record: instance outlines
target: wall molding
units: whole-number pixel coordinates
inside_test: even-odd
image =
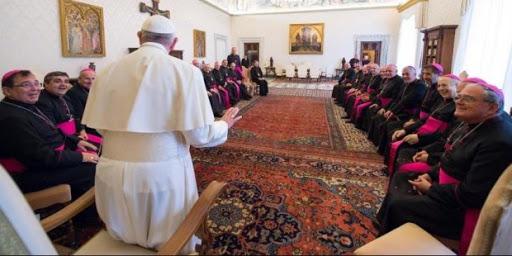
[[[382,43],[381,49],[380,64],[381,66],[389,63],[388,60],[388,53],[390,42],[391,36],[387,34],[373,34],[368,35],[354,35],[354,39],[355,49],[354,55],[359,59],[362,59],[359,55],[361,48],[361,42],[366,41],[381,41]]]
[[[240,37],[238,41],[238,53],[241,57],[242,58],[245,51],[244,47],[244,43],[259,43],[259,52],[260,62],[264,57],[264,38],[262,37]]]
[[[218,56],[226,56],[229,54],[228,51],[228,43],[227,41],[228,37],[224,35],[220,34],[214,33],[214,41],[215,61],[220,61],[223,59],[218,59],[217,60]],[[221,55],[217,52],[219,43],[221,41],[223,42],[225,46],[224,51]],[[224,58],[226,57],[222,57]]]
[[[397,8],[399,13],[400,13],[417,4],[417,3],[424,2],[428,2],[428,0],[410,0],[405,3],[398,6]]]

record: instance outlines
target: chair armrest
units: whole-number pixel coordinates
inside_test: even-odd
[[[177,255],[199,228],[202,224],[211,206],[220,193],[222,192],[226,184],[225,182],[212,181],[201,194],[198,200],[193,207],[171,238],[158,250],[158,255]]]
[[[41,223],[45,231],[48,232],[52,230],[67,221],[81,212],[94,203],[95,195],[94,186],[85,193],[70,204],[65,207],[57,212],[42,220]]]
[[[440,242],[420,227],[412,223],[407,223],[357,249],[354,253],[356,255],[455,255],[455,253],[446,247]]]
[[[67,184],[62,184],[38,191],[24,194],[25,198],[33,210],[36,210],[44,208],[60,203],[66,203],[71,201],[71,187]]]

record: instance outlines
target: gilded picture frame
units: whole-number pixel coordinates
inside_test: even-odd
[[[194,58],[205,58],[206,56],[206,33],[203,31],[194,29],[193,32],[193,52]]]
[[[92,5],[70,0],[59,0],[60,14],[61,41],[62,55],[65,57],[106,57],[104,24],[103,11],[102,7]]]
[[[324,40],[324,23],[313,23],[309,24],[289,24],[289,54],[316,54],[321,55],[323,54]]]

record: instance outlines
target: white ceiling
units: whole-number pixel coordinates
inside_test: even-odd
[[[276,13],[297,12],[331,10],[344,9],[364,8],[394,7],[406,1],[404,0],[201,0],[231,15],[242,15],[255,14]]]

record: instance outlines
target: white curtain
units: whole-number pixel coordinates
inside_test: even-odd
[[[512,0],[465,0],[467,7],[463,15],[460,27],[459,42],[458,42],[454,65],[454,71],[458,73],[464,70],[468,73],[470,77],[480,77],[489,82],[505,90],[506,98],[505,102],[507,109],[511,106],[512,96],[511,88],[512,76],[512,63],[511,59],[512,53],[512,34],[511,30],[512,18]]]
[[[418,35],[419,31],[416,27],[416,15],[411,15],[408,17],[402,19],[399,33],[399,37],[397,55],[397,66],[400,71],[403,67],[411,65],[414,66],[416,62],[416,56],[418,41]]]

